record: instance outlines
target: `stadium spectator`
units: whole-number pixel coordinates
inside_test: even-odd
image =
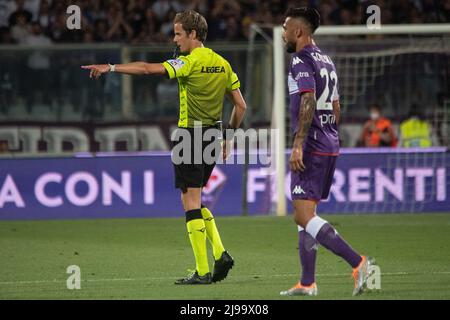
[[[26,38],[31,34],[31,29],[29,24],[28,23],[27,16],[24,14],[20,14],[15,17],[15,22],[12,26],[11,29],[11,34],[14,41],[20,44],[24,43]]]
[[[107,41],[107,36],[108,28],[107,21],[104,19],[97,19],[95,23],[94,34],[94,38],[96,42],[103,42]]]
[[[135,36],[132,42],[135,44],[142,44],[154,42],[160,42],[161,36],[158,32],[158,23],[157,18],[152,8],[148,7],[145,12],[142,16],[140,14],[136,15],[135,14],[134,27]]]
[[[391,6],[392,12],[394,13],[393,18],[393,22],[396,23],[411,23],[413,12],[415,8],[415,4],[411,1],[407,0],[398,0],[393,2]]]
[[[49,52],[44,50],[35,50],[29,55],[27,65],[29,69],[27,79],[29,82],[28,87],[30,91],[28,102],[28,110],[30,113],[32,105],[36,102],[49,104],[50,97],[49,80],[42,80],[42,74],[49,75],[50,65],[50,59]],[[24,40],[24,44],[31,46],[36,46],[40,47],[44,46],[48,46],[52,44],[52,42],[50,38],[43,34],[42,28],[38,22],[32,22],[32,33]]]
[[[450,112],[450,93],[448,89],[445,91],[437,93],[437,104],[434,108],[434,115],[441,119],[446,119],[448,112]],[[446,121],[441,121],[436,124],[436,128],[437,142],[438,145],[450,146],[450,127]]]
[[[44,29],[44,30],[48,30],[52,22],[52,16],[50,12],[50,8],[49,1],[47,0],[42,0],[40,4],[40,6],[37,20]]]
[[[418,105],[412,105],[409,115],[407,119],[401,123],[400,128],[400,145],[403,147],[429,147],[432,145],[431,138],[431,128],[428,122],[424,118],[424,116],[420,110]]]
[[[108,10],[107,18],[108,26],[109,27],[106,34],[106,39],[111,42],[131,41],[133,34],[133,30],[127,21],[124,17],[123,11],[117,6],[111,6]]]
[[[13,7],[14,1],[10,0],[6,0],[4,1],[0,1],[0,27],[8,27],[9,25],[9,17],[14,10],[15,10]]]
[[[0,27],[0,44],[14,44],[15,42],[11,33],[11,32],[10,28],[6,27]]]
[[[243,40],[241,33],[241,31],[236,18],[232,16],[227,19],[227,28],[225,36],[225,41],[230,41]]]
[[[54,43],[92,43],[115,42],[136,45],[150,45],[154,43],[170,43],[173,37],[171,32],[174,9],[193,9],[203,14],[209,22],[208,44],[214,41],[248,41],[251,23],[270,24],[280,24],[284,13],[288,6],[312,5],[320,11],[322,18],[322,25],[343,24],[365,24],[368,15],[365,11],[369,5],[375,4],[381,8],[381,24],[396,23],[433,23],[450,21],[450,1],[414,0],[389,1],[385,0],[275,0],[157,0],[29,0],[0,0],[0,27],[4,26],[0,33],[0,44],[23,44],[31,32],[31,22],[39,22],[43,29],[43,34],[48,36]],[[434,66],[427,60],[417,66],[424,73],[421,83],[429,91],[430,96],[443,89],[436,85],[440,75],[434,71]],[[82,31],[68,30],[66,24],[67,16],[67,7],[73,4],[80,6],[82,15]],[[25,68],[18,73],[17,87],[25,88],[26,77],[20,76],[27,73],[27,55],[16,55],[14,59],[17,70]],[[72,65],[58,54],[51,64],[51,70],[59,65]],[[27,90],[21,89],[13,93],[15,103],[29,94]],[[447,136],[441,133],[440,126],[433,122],[439,140],[436,144],[443,143]],[[367,38],[382,38],[387,36],[381,35],[372,35]],[[149,95],[156,99],[156,88]],[[389,107],[396,103],[389,101]],[[257,40],[263,39],[259,35]],[[399,116],[406,116],[402,112]]]
[[[333,22],[331,16],[332,13],[334,9],[334,7],[330,1],[325,1],[321,2],[318,9],[321,13],[322,24],[325,25],[329,25],[333,24]]]
[[[32,13],[24,8],[24,0],[16,0],[15,5],[15,11],[13,11],[9,17],[9,24],[10,26],[14,26],[18,23],[20,18],[18,17],[24,17],[26,21],[26,23],[30,23],[32,21],[32,17],[33,17]]]
[[[186,9],[196,11],[203,15],[207,15],[208,14],[209,6],[208,0],[193,0],[195,1],[190,1]]]
[[[0,110],[3,114],[7,114],[13,101],[15,83],[16,85],[17,70],[13,69],[16,64],[16,53],[13,51],[5,51],[2,55],[2,64],[0,67]],[[0,27],[0,44],[10,45],[14,43],[9,28],[5,27]]]
[[[62,43],[73,42],[74,40],[73,36],[74,32],[70,30],[67,29],[66,24],[66,16],[63,14],[58,14],[60,15],[55,15],[52,19],[53,21],[52,26],[48,29],[48,33],[47,34],[54,43]]]
[[[244,38],[244,39],[248,40],[250,37],[250,27],[253,22],[254,24],[254,15],[248,14],[242,19],[241,28],[241,33]]]
[[[253,22],[264,24],[268,23],[279,24],[283,21],[283,14],[288,6],[295,6],[312,4],[320,11],[323,21],[322,25],[342,24],[347,25],[364,24],[367,18],[366,9],[369,5],[376,4],[381,8],[381,18],[383,24],[396,23],[433,23],[446,22],[450,20],[450,1],[437,2],[432,0],[368,1],[347,0],[343,1],[330,0],[318,1],[292,0],[288,1],[274,0],[196,0],[192,1],[178,0],[158,0],[154,1],[138,0],[123,1],[115,0],[106,1],[98,0],[80,0],[75,3],[81,7],[84,31],[88,30],[96,33],[96,42],[111,41],[132,43],[155,42],[166,42],[171,40],[171,36],[167,34],[167,25],[171,23],[172,15],[168,12],[186,9],[194,9],[208,17],[210,28],[209,41],[232,41],[248,39],[249,26]],[[12,28],[17,22],[19,16],[25,15],[27,25],[34,21],[39,21],[49,35],[54,34],[53,27],[60,28],[60,16],[66,16],[66,8],[73,3],[67,0],[52,1],[48,0],[1,0],[0,5],[0,26],[8,26]],[[60,37],[57,42],[82,42],[82,36],[78,35],[74,37]],[[117,11],[124,14],[120,22],[110,19],[116,17]],[[99,32],[95,29],[99,26],[106,29]],[[105,18],[107,25],[102,25]],[[129,28],[133,29],[130,36]]]
[[[94,27],[97,20],[103,19],[106,17],[106,13],[101,5],[102,4],[101,0],[91,0],[84,9],[83,13],[85,17],[89,27],[92,29],[93,25]],[[142,7],[142,12],[144,12],[145,7],[146,6]],[[132,5],[135,1],[129,1]]]
[[[167,16],[164,23],[162,25],[161,23],[160,31],[162,35],[168,38],[173,34],[173,24],[172,22],[175,17],[176,13],[177,12],[172,9],[171,9],[167,12]]]
[[[167,21],[167,15],[169,11],[174,10],[176,12],[181,11],[183,8],[181,4],[177,1],[167,0],[156,0],[152,6],[152,8],[160,22]]]
[[[395,147],[397,144],[397,139],[393,129],[392,124],[390,120],[382,116],[381,107],[377,104],[373,104],[369,107],[370,115],[370,119],[364,124],[362,132],[359,141],[358,145],[366,147]]]
[[[156,16],[153,11],[150,7],[146,7],[145,1],[130,1],[127,8],[127,16],[126,18],[133,30],[134,39],[139,35],[144,27],[145,22],[149,21],[145,18],[150,17],[151,21],[156,21]]]
[[[41,4],[44,0],[25,0],[24,4],[24,8],[29,11],[32,15],[32,21],[36,21],[38,18],[38,16]]]
[[[241,11],[241,6],[237,0],[216,0],[212,9],[211,14],[211,18],[209,24],[209,34],[212,38],[219,39],[225,39],[228,35],[228,18],[233,17],[240,17]]]
[[[265,24],[269,24],[274,22],[270,9],[269,4],[268,2],[265,2],[258,6],[255,16],[255,21],[256,23]]]

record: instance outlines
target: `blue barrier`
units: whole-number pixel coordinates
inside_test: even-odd
[[[141,154],[104,154],[94,157],[88,154],[81,154],[73,158],[0,159],[0,220],[34,219],[113,218],[136,217],[183,217],[183,212],[180,202],[180,194],[174,187],[173,171],[169,153]],[[321,213],[429,212],[450,212],[450,154],[443,149],[392,150],[343,149],[337,163],[334,183],[328,200],[320,203],[319,208]],[[244,165],[230,165],[218,165],[203,195],[203,201],[218,215],[241,215],[242,179]],[[249,214],[269,214],[274,200],[273,173],[269,169],[260,165],[250,165],[248,169],[248,188],[247,193]],[[286,180],[286,195],[289,199],[289,173]]]
[[[415,149],[396,149],[388,148],[379,150],[375,149],[344,149],[338,159],[334,179],[329,198],[321,203],[319,207],[320,211],[332,214],[339,213],[392,213],[425,212],[450,212],[450,154],[445,152],[445,148]]]

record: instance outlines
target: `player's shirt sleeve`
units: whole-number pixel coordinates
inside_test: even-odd
[[[231,92],[232,91],[240,88],[240,82],[236,74],[237,73],[232,72],[231,73],[228,79],[227,88],[227,92]]]
[[[308,58],[302,57],[295,57],[292,62],[292,70],[293,76],[298,85],[299,91],[300,94],[306,92],[316,92],[316,85],[314,75],[314,71],[313,64]]]
[[[167,72],[170,79],[177,78],[181,78],[189,76],[192,70],[192,64],[193,66],[192,59],[184,56],[180,56],[180,57],[163,62],[163,66],[164,66]]]

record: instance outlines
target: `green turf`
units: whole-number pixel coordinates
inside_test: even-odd
[[[224,218],[218,217],[217,221],[225,245],[237,262],[226,281],[207,286],[175,286],[172,281],[186,274],[186,269],[195,266],[183,219],[135,219],[52,221],[30,221],[0,222],[0,299],[279,299],[279,292],[293,285],[298,279],[299,267],[296,229],[290,217],[283,218],[271,217]],[[450,299],[450,214],[325,216],[336,227],[341,235],[357,250],[375,257],[381,268],[381,290],[371,292],[355,299]],[[317,280],[320,299],[353,299],[351,293],[353,284],[347,264],[321,247],[318,253]],[[81,290],[67,290],[66,285],[66,268],[70,265],[78,265],[81,269]],[[286,299],[305,299],[300,296]]]

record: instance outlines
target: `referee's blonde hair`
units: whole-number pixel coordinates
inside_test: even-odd
[[[174,19],[174,23],[181,23],[182,27],[186,32],[188,34],[195,30],[196,31],[197,39],[203,43],[206,39],[207,35],[208,27],[206,20],[201,14],[193,10],[187,10],[177,13]]]

